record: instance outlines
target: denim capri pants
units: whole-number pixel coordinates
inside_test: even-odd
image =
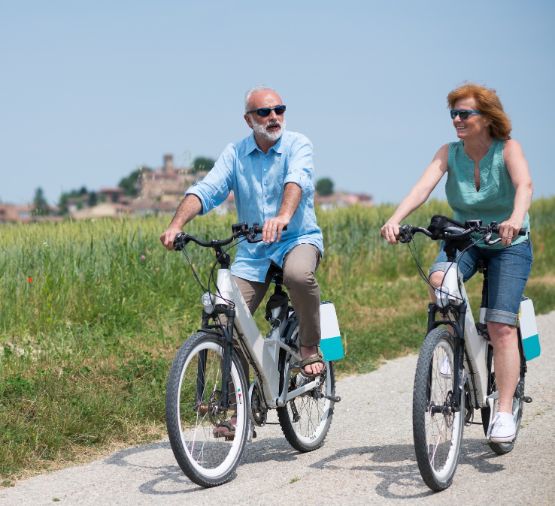
[[[465,282],[473,276],[477,270],[477,260],[483,257],[488,263],[488,302],[486,312],[486,321],[516,326],[517,324],[519,308],[523,293],[531,268],[533,257],[531,244],[529,239],[515,245],[498,249],[473,246],[463,253],[457,252],[457,258],[459,269]],[[430,274],[437,271],[445,272],[453,264],[447,261],[447,255],[442,248],[430,270]]]

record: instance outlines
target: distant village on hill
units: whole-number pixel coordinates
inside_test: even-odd
[[[141,216],[174,213],[186,190],[189,186],[205,177],[214,164],[212,159],[200,157],[195,159],[191,167],[175,167],[173,155],[165,154],[162,166],[156,169],[142,167],[134,171],[127,177],[122,179],[117,187],[105,187],[95,191],[89,191],[85,187],[62,194],[57,205],[49,205],[39,187],[36,191],[33,203],[24,205],[0,203],[0,223],[47,221],[58,221],[70,218],[76,220],[120,217],[125,216]],[[362,193],[334,192],[334,183],[328,178],[322,178],[316,182],[315,205],[324,210],[355,205],[372,206],[372,196]],[[235,210],[233,193],[231,192],[226,201],[214,211],[222,214]]]

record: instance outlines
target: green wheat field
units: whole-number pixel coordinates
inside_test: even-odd
[[[154,218],[0,226],[0,486],[10,486],[16,478],[86,459],[118,447],[164,438],[164,401],[166,376],[177,347],[200,326],[200,290],[181,254],[164,250],[158,238],[169,220],[167,216]],[[352,208],[318,213],[318,219],[324,233],[326,252],[318,272],[323,300],[334,300],[348,356],[336,366],[340,375],[368,372],[387,359],[416,351],[425,333],[427,296],[426,286],[419,278],[407,245],[388,246],[379,236],[379,228],[394,209],[385,205],[372,208]],[[538,314],[555,309],[555,198],[536,200],[531,209],[535,261],[526,294],[534,300]],[[206,238],[222,238],[228,236],[234,217],[210,215],[196,219],[187,231]],[[449,214],[445,203],[431,202],[410,217],[410,224],[425,225],[433,214]],[[205,280],[214,260],[208,251],[192,246],[188,255]],[[439,246],[420,236],[415,242],[416,255],[427,270]],[[479,300],[480,280],[473,278],[468,287],[475,306]],[[260,314],[257,320],[266,331]]]

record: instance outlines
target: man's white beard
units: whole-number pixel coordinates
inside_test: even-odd
[[[268,132],[266,129],[267,127],[275,124],[262,125],[253,121],[253,130],[257,136],[261,137],[270,142],[276,142],[282,135],[283,131],[286,125],[285,119],[281,125],[280,130],[273,132]]]

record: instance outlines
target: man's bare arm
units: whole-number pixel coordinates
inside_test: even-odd
[[[202,211],[202,205],[198,197],[193,194],[188,194],[183,199],[179,205],[175,214],[167,229],[160,237],[161,242],[168,250],[172,250],[175,237],[178,233],[182,231],[183,227]]]

